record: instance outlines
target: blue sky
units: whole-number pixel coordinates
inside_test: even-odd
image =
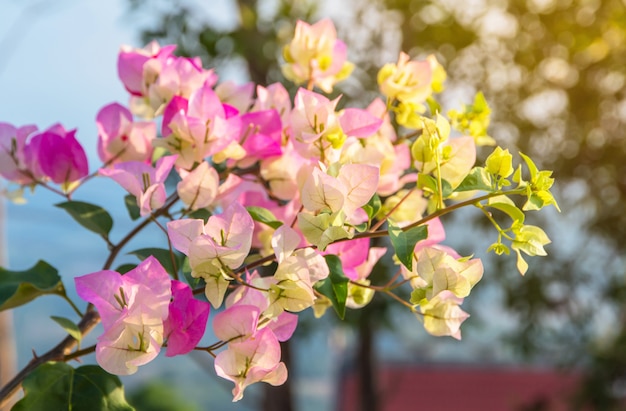
[[[124,0],[112,0],[104,2],[67,0],[56,2],[54,6],[46,6],[44,1],[20,1],[0,1],[0,38],[2,42],[0,69],[0,121],[5,121],[18,125],[33,123],[43,129],[56,122],[60,122],[67,128],[78,128],[78,138],[83,143],[91,158],[95,157],[96,129],[94,119],[100,107],[111,101],[126,102],[126,96],[116,74],[116,56],[121,43],[137,45],[136,29],[124,23]]]

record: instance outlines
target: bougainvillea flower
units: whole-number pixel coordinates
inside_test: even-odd
[[[258,306],[239,303],[231,306],[216,315],[213,320],[213,325],[215,336],[222,341],[231,342],[241,342],[253,336],[257,331],[259,317],[261,310]]]
[[[215,369],[218,376],[234,382],[233,395],[233,402],[239,401],[242,397],[246,387],[257,382],[266,382],[274,386],[283,384],[287,378],[287,370],[284,363],[280,362],[281,352],[278,339],[270,329],[264,328],[256,333],[255,336],[242,342],[236,342],[228,344],[228,349],[221,352],[215,357]]]
[[[169,305],[169,314],[164,324],[164,335],[167,341],[167,345],[166,356],[170,357],[185,354],[194,349],[203,336],[205,331],[210,309],[210,305],[206,302],[194,299],[192,291],[188,285],[179,281],[173,280],[171,282],[172,300]]]
[[[383,121],[379,118],[373,115],[366,110],[355,108],[347,108],[342,111],[339,118],[339,122],[344,133],[348,136],[360,138],[367,138],[377,132]]]
[[[87,157],[84,150],[75,137],[76,130],[66,131],[59,123],[52,126],[48,129],[32,137],[25,152],[26,161],[30,169],[34,170],[38,169],[44,175],[57,184],[62,184],[66,186],[88,175],[88,164]],[[38,163],[36,167],[34,163]]]
[[[261,177],[268,183],[272,195],[282,200],[294,200],[294,193],[298,193],[298,184],[297,180],[299,172],[303,167],[309,166],[312,162],[308,159],[301,156],[295,149],[290,140],[286,145],[282,147],[282,156],[268,158],[260,162],[261,169],[260,171]]]
[[[0,175],[10,181],[20,184],[27,184],[32,182],[34,176],[27,168],[24,150],[26,145],[26,141],[29,135],[37,130],[37,126],[31,125],[16,127],[8,123],[0,122]]]
[[[254,329],[270,328],[279,341],[286,341],[291,338],[297,326],[298,315],[283,311],[273,317],[274,310],[270,305],[270,299],[268,293],[260,289],[268,289],[271,285],[277,283],[273,277],[260,277],[256,271],[246,277],[246,281],[259,289],[244,286],[237,287],[227,298],[225,304],[227,308],[223,313],[230,313],[217,320],[217,316],[213,323],[215,333],[222,340],[234,338],[241,336],[249,337],[254,335]],[[232,310],[236,307],[245,307],[249,308]]]
[[[118,71],[118,75],[127,91],[132,94],[138,96],[142,96],[146,94],[145,85],[155,80],[149,77],[149,70],[144,69],[144,65],[152,59],[157,60],[161,66],[167,59],[171,57],[176,45],[168,45],[161,47],[155,40],[143,48],[135,48],[128,46],[122,46],[118,56],[117,67]]]
[[[195,210],[209,206],[217,196],[219,184],[219,176],[216,170],[203,160],[193,171],[189,172],[181,169],[179,173],[182,179],[177,186],[177,191],[181,199],[191,210]]]
[[[136,372],[138,366],[148,363],[158,355],[163,341],[163,322],[168,316],[168,308],[171,296],[171,283],[168,274],[156,259],[150,256],[135,268],[124,275],[108,270],[101,271],[75,278],[75,282],[78,295],[95,306],[101,318],[105,333],[99,337],[96,347],[96,359],[101,367],[111,373],[119,375],[128,375]]]
[[[469,295],[472,288],[482,277],[484,269],[480,259],[460,260],[453,257],[445,251],[432,247],[427,247],[416,252],[413,273],[409,276],[405,273],[405,278],[409,278],[414,290],[412,296],[419,301],[423,298],[430,299],[445,290],[450,291],[459,298],[463,298]]]
[[[286,63],[281,68],[286,78],[298,84],[305,82],[310,82],[327,93],[331,92],[335,83],[348,77],[353,68],[353,64],[347,61],[347,49],[345,44],[337,38],[335,27],[330,19],[323,19],[312,25],[302,21],[296,22],[295,35],[291,42],[282,50]]]
[[[133,122],[133,118],[130,110],[117,103],[112,103],[102,108],[98,113],[96,118],[96,122],[98,130],[98,153],[101,160],[106,163],[131,161],[148,162],[152,156],[152,147],[151,142],[156,136],[156,125],[152,122]]]
[[[279,115],[276,110],[265,110],[255,112],[247,113],[241,116],[241,124],[240,143],[246,154],[245,161],[240,161],[240,167],[246,167],[251,165],[256,161],[275,156],[279,156],[282,152],[281,145],[282,130],[283,126]]]
[[[424,102],[432,93],[431,83],[432,81],[432,69],[429,61],[411,61],[409,56],[405,53],[401,51],[397,64],[389,63],[383,66],[379,71],[377,78],[381,93],[391,100],[396,99],[402,102],[419,104]]]
[[[192,92],[205,84],[212,86],[216,83],[217,79],[212,70],[203,70],[200,58],[177,57],[172,54],[176,46],[170,45],[160,47],[155,41],[144,48],[140,49],[123,46],[118,56],[118,74],[126,89],[131,93],[130,106],[132,113],[145,118],[152,118],[156,115],[161,114],[163,108],[175,95],[188,99]]]
[[[337,177],[331,176],[316,168],[306,180],[301,191],[301,198],[305,209],[315,212],[326,210],[333,212],[344,211],[348,216],[368,202],[374,194],[378,186],[379,171],[377,167],[360,164],[346,164],[340,169]]]
[[[411,164],[410,149],[408,144],[393,144],[397,137],[389,116],[385,103],[381,99],[376,99],[367,107],[367,112],[376,119],[383,119],[375,133],[364,138],[347,139],[342,149],[340,162],[345,163],[366,164],[380,167],[380,177],[377,192],[382,196],[387,197],[395,193],[405,185],[416,179],[416,173],[406,173]],[[355,121],[357,127],[359,123]]]
[[[167,224],[169,237],[173,247],[187,255],[192,269],[192,276],[204,278],[207,284],[205,290],[207,298],[215,308],[220,306],[231,278],[228,275],[228,271],[240,267],[250,250],[254,226],[254,222],[243,206],[236,202],[226,208],[222,214],[210,216],[205,226],[203,220],[191,219],[175,220]]]
[[[460,325],[470,316],[459,307],[463,303],[463,299],[456,296],[450,291],[443,291],[429,300],[423,299],[419,305],[420,311],[423,317],[424,327],[428,333],[434,336],[450,336],[460,341],[461,337]]]
[[[199,163],[205,158],[220,152],[239,136],[241,124],[239,116],[227,115],[227,109],[210,86],[206,85],[194,91],[188,100],[177,96],[165,107],[162,131],[164,138],[163,142],[170,151],[179,155],[177,166],[190,170],[195,162]]]
[[[288,92],[281,83],[274,83],[266,87],[259,85],[258,84],[256,90],[257,98],[251,110],[252,112],[265,110],[274,109],[279,113],[283,125],[287,127],[292,105],[291,99]]]
[[[133,161],[129,162],[119,163],[113,167],[99,170],[99,174],[113,179],[131,194],[135,196],[142,216],[149,215],[152,211],[164,205],[166,198],[166,194],[164,183],[176,160],[177,156],[166,156],[159,159],[154,168],[147,164]]]
[[[250,82],[240,85],[239,85],[232,81],[223,81],[215,87],[215,91],[220,100],[224,103],[237,109],[238,112],[246,112],[252,104],[252,98],[254,91],[254,83]]]

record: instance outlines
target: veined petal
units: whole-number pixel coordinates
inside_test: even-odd
[[[203,336],[205,331],[210,309],[210,305],[206,302],[194,299],[192,291],[188,285],[179,281],[172,280],[172,300],[169,306],[169,314],[167,319],[164,324],[164,333],[167,339],[167,357],[189,353],[196,346]]]
[[[213,328],[216,337],[225,342],[236,342],[246,340],[256,332],[260,311],[258,307],[251,305],[241,305],[237,304],[230,307],[216,315],[213,321]]]
[[[167,223],[168,235],[173,247],[189,257],[189,249],[193,240],[198,237],[203,233],[204,221],[199,219],[182,219],[180,220],[175,220]]]

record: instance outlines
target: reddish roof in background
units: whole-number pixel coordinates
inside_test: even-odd
[[[566,411],[573,408],[567,402],[578,389],[583,374],[572,372],[568,373],[545,369],[509,367],[447,366],[427,365],[405,366],[380,365],[379,379],[381,411],[427,410],[432,411],[500,411],[537,409],[555,411]],[[350,369],[341,376],[337,399],[337,411],[359,411],[356,371]]]

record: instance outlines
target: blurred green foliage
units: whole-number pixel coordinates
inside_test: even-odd
[[[173,387],[163,382],[156,381],[152,381],[132,390],[128,396],[129,403],[138,411],[200,411],[194,404],[185,401]]]

